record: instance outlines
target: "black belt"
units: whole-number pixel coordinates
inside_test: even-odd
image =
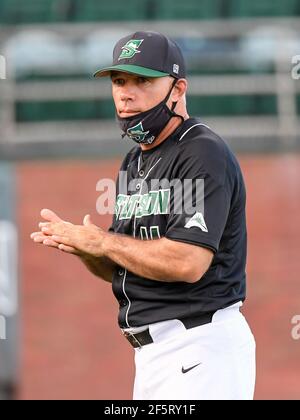
[[[124,336],[130,343],[134,348],[139,348],[145,345],[153,343],[153,340],[150,333],[149,328],[141,332],[134,334],[123,330],[122,332]],[[184,325],[186,329],[190,329],[199,326],[212,322],[212,317],[216,311],[212,311],[185,318],[179,319]]]

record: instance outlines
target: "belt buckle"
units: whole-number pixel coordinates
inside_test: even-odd
[[[129,331],[123,331],[122,329],[122,332],[124,336],[133,346],[133,347],[137,347],[133,345],[135,344],[133,343],[135,343],[139,346],[138,347],[142,348],[142,344],[140,342],[133,333],[127,332]]]

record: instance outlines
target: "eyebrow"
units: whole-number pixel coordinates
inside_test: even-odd
[[[110,74],[110,76],[111,78],[116,76],[120,74],[121,73],[119,73],[115,71],[111,71]]]
[[[113,78],[120,78],[124,77],[124,73],[130,76],[133,76],[133,79],[139,79],[137,78],[141,77],[149,81],[156,78],[153,78],[149,77],[133,74],[124,72],[112,71],[110,73],[110,78],[112,82]]]

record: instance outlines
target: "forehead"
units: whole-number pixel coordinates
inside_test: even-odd
[[[110,74],[111,78],[116,77],[120,77],[128,79],[134,79],[142,77],[146,77],[144,76],[124,72],[116,71],[111,71]],[[153,79],[155,78],[151,78],[147,77],[147,79]]]

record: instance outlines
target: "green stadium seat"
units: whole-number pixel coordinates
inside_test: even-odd
[[[228,11],[229,17],[239,18],[240,17],[262,17],[266,16],[274,17],[287,16],[291,16],[298,15],[300,9],[299,4],[299,0],[272,0],[274,1],[266,0],[229,0]]]
[[[225,17],[235,17],[290,16],[300,15],[300,0],[183,0],[132,0],[128,2],[121,0],[108,1],[104,0],[0,0],[0,23],[5,24],[35,23],[69,21],[125,21],[154,19],[169,20],[215,19]]]
[[[265,95],[242,95],[237,96],[203,96],[199,97],[195,96],[188,97],[187,103],[189,114],[195,116],[231,116],[254,115],[258,115],[262,114],[267,115],[272,115],[276,114],[276,100],[275,96]]]
[[[21,102],[16,104],[16,118],[18,122],[31,122],[54,121],[67,121],[82,120],[105,119],[113,119],[115,114],[114,104],[112,100],[99,100],[95,101],[74,101],[52,102]]]
[[[142,20],[146,18],[145,11],[147,2],[140,0],[132,0],[129,2],[122,0],[105,1],[97,0],[77,0],[74,19],[77,21],[123,21]]]
[[[0,0],[0,22],[4,24],[11,24],[44,23],[48,22],[61,21],[65,20],[72,0],[4,0]]]
[[[300,95],[297,95],[296,103],[297,107],[297,113],[299,117],[300,115]]]
[[[168,20],[203,19],[216,19],[222,17],[223,13],[223,0],[185,0],[181,1],[173,0],[157,0],[155,5],[156,9],[156,19]]]

